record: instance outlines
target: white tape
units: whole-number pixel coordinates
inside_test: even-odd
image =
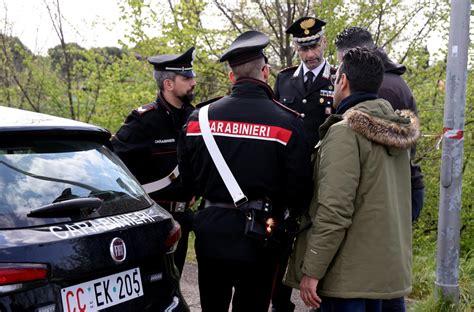
[[[458,55],[458,47],[459,46],[456,45],[452,46],[452,55],[453,57],[457,57]]]

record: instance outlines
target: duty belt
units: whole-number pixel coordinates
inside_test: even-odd
[[[148,183],[142,185],[143,189],[149,194],[160,190],[163,189],[171,184],[179,175],[179,171],[178,166],[176,166],[171,173],[164,177],[164,178]]]
[[[249,209],[263,210],[267,211],[271,209],[271,204],[269,201],[257,200],[250,200],[236,207],[234,203],[230,202],[216,202],[205,199],[204,208],[213,207],[232,209],[240,209],[244,210]]]

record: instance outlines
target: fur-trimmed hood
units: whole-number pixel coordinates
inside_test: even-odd
[[[362,102],[350,109],[342,115],[333,115],[328,118],[327,122],[321,126],[320,130],[321,138],[325,135],[330,126],[342,120],[346,121],[349,127],[369,140],[385,146],[400,149],[406,149],[414,146],[420,135],[419,121],[414,112],[408,110],[398,111],[394,111],[389,102],[381,98]]]
[[[389,103],[381,98],[376,100],[368,101],[358,104],[354,108],[349,110],[343,115],[343,119],[347,121],[350,127],[355,131],[361,134],[370,140],[383,145],[402,149],[406,149],[412,147],[420,136],[419,121],[414,112],[407,110],[400,111],[398,110],[394,112]]]

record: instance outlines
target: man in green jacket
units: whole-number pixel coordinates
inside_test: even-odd
[[[326,311],[381,311],[382,299],[402,297],[411,291],[411,212],[409,148],[414,145],[420,134],[418,120],[411,111],[395,112],[388,101],[378,98],[377,93],[383,79],[384,67],[380,58],[366,48],[353,48],[346,53],[335,76],[334,114],[320,127],[321,140],[319,144],[314,173],[315,190],[307,220],[302,222],[303,230],[298,236],[295,249],[290,261],[285,279],[286,284],[300,289],[300,295],[306,305]]]

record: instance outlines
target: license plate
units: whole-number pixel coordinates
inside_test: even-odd
[[[64,312],[71,312],[75,311],[88,312],[100,311],[101,310],[130,300],[138,297],[143,296],[143,290],[139,267],[126,271],[93,280],[65,288],[61,289],[62,303]]]

